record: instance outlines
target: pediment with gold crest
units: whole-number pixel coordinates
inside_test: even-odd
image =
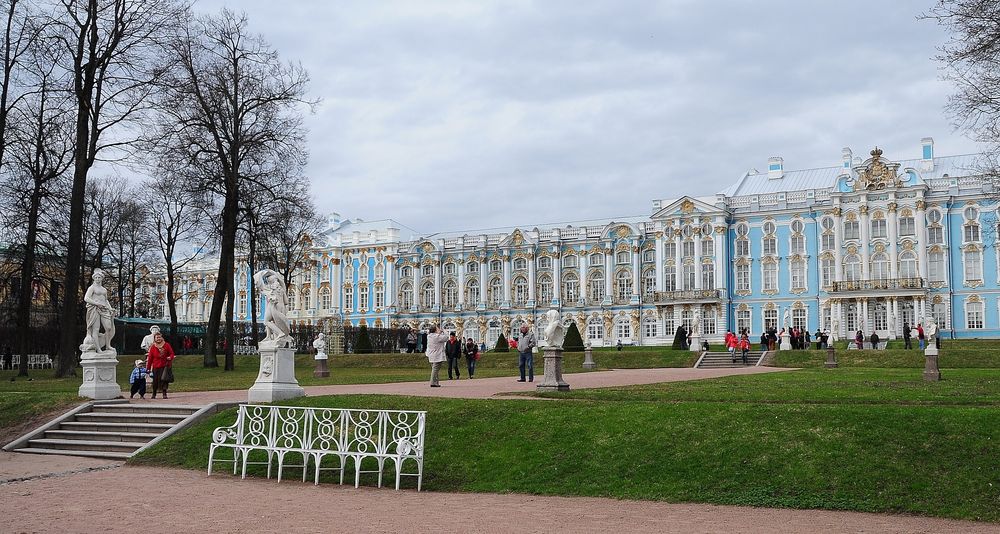
[[[675,200],[664,206],[650,217],[654,220],[681,217],[689,217],[702,215],[717,214],[723,212],[718,207],[689,196],[685,196]]]
[[[900,163],[890,161],[882,157],[884,152],[876,146],[870,153],[870,157],[861,164],[853,168],[856,177],[853,181],[853,188],[854,192],[871,191],[881,191],[903,187],[903,181],[899,174]]]

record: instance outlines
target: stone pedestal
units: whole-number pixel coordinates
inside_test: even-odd
[[[825,367],[829,369],[838,367],[838,363],[836,359],[835,350],[833,347],[828,347],[826,353],[826,358]]]
[[[689,349],[692,352],[701,352],[702,350],[701,343],[700,334],[696,333],[691,335],[690,339],[691,341]]]
[[[585,359],[582,365],[583,369],[596,369],[596,363],[593,359],[592,347],[585,347]]]
[[[79,396],[96,400],[107,400],[121,397],[121,390],[117,380],[117,353],[112,349],[101,353],[97,353],[92,351],[84,352],[81,358],[81,363],[83,370],[83,382],[78,391]]]
[[[562,371],[563,349],[559,348],[544,348],[544,376],[541,383],[536,386],[536,389],[540,391],[569,391],[570,385],[562,380]]]
[[[330,375],[327,358],[316,358],[316,367],[314,371],[314,378],[322,378],[329,377]]]
[[[780,341],[779,350],[793,350],[790,342],[790,334],[786,331],[780,335]]]
[[[268,403],[298,397],[305,395],[304,389],[298,385],[294,372],[294,349],[285,347],[277,348],[267,346],[262,343],[259,349],[260,355],[260,368],[258,376],[253,386],[248,391],[248,403]]]
[[[941,379],[938,361],[938,350],[936,346],[930,345],[925,350],[925,366],[923,374],[924,381],[938,381]]]

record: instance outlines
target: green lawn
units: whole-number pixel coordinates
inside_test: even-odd
[[[849,350],[837,349],[836,354],[839,365],[843,367],[887,368],[923,368],[925,360],[923,352],[918,350],[890,349],[884,350]],[[940,352],[939,365],[943,368],[1000,368],[1000,342],[994,342],[993,348],[979,347],[964,341],[962,343],[944,344]],[[780,367],[823,367],[826,357],[826,350],[795,350],[791,351],[777,351],[773,365]]]

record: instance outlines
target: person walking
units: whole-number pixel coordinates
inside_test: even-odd
[[[736,362],[736,352],[738,344],[738,341],[735,335],[731,331],[727,331],[724,340],[725,345],[731,357],[732,364]]]
[[[739,347],[741,351],[742,355],[742,363],[747,366],[748,363],[748,355],[750,348],[750,342],[748,334],[743,334],[742,338],[739,341]]]
[[[527,325],[522,325],[520,330],[521,334],[520,338],[516,346],[519,352],[519,364],[520,378],[517,382],[525,382],[525,372],[527,368],[528,382],[533,382],[533,348],[537,346],[535,334],[531,331]]]
[[[904,342],[904,347],[907,351],[912,349],[911,334],[911,329],[908,323],[904,322],[902,331]]]
[[[918,345],[920,351],[924,350],[925,346],[925,335],[922,323],[918,323],[917,329]]]
[[[877,336],[877,332],[873,331],[870,337],[871,349],[873,350],[877,350],[879,345],[880,339],[878,335]]]
[[[431,370],[430,387],[440,387],[439,378],[440,365],[446,360],[445,345],[448,341],[448,335],[442,332],[438,332],[438,326],[431,326],[428,330],[426,345],[426,356],[431,365]]]
[[[862,330],[857,330],[855,338],[856,346],[859,350],[863,349],[864,335]]]
[[[406,341],[407,353],[415,353],[417,346],[417,333],[412,330],[407,334]]]
[[[762,333],[760,338],[761,352],[769,351],[769,336],[766,331]]]
[[[479,348],[472,337],[468,338],[464,348],[464,353],[467,360],[467,368],[469,379],[474,378],[474,375],[476,364],[480,356]]]
[[[448,374],[449,380],[453,379],[452,374],[454,369],[454,379],[460,379],[460,367],[459,363],[461,358],[463,349],[461,341],[456,338],[455,332],[451,332],[445,345],[445,352],[448,363]]]
[[[165,341],[163,335],[158,332],[154,336],[153,343],[149,350],[146,362],[147,372],[151,372],[153,377],[152,392],[152,399],[156,398],[157,392],[162,391],[162,398],[167,399],[167,392],[169,384],[173,381],[172,361],[174,360],[175,354],[170,344]]]

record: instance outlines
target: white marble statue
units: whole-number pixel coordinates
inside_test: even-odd
[[[691,328],[689,334],[693,336],[699,332],[699,330],[701,319],[701,314],[700,309],[694,316],[691,324]]]
[[[114,352],[111,342],[115,334],[114,320],[113,316],[115,312],[108,299],[107,289],[102,286],[105,275],[101,269],[95,269],[92,275],[93,282],[88,288],[84,297],[84,302],[86,306],[86,336],[79,349],[84,352]]]
[[[321,332],[313,342],[313,347],[317,352],[314,359],[319,360],[324,360],[329,358],[325,352],[326,344],[325,338],[325,334]]]
[[[783,318],[783,324],[786,329],[790,326],[790,311],[791,310],[787,309],[784,311]]]
[[[156,334],[160,333],[160,327],[156,325],[150,326],[150,334],[146,335],[143,339],[140,345],[141,350],[145,353],[148,353],[149,349],[154,343],[154,339]]]
[[[927,322],[924,327],[924,332],[927,344],[926,347],[936,347],[936,337],[938,329],[937,325],[933,318],[930,318]]]
[[[287,290],[282,275],[270,269],[264,269],[254,274],[254,281],[266,299],[264,322],[266,333],[265,337],[260,344],[265,347],[288,347],[291,342],[290,329],[287,314]]]
[[[566,330],[561,321],[559,311],[552,309],[545,313],[548,323],[544,330],[544,336],[545,348],[562,349],[564,340],[566,334]]]

